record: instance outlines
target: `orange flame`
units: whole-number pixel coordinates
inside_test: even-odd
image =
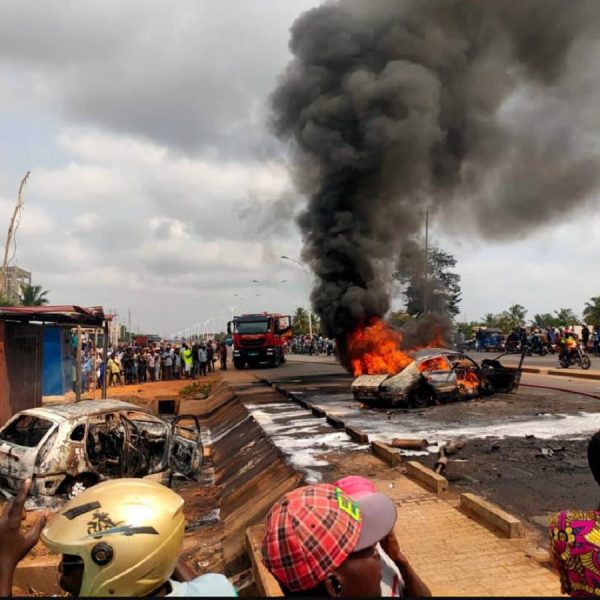
[[[402,335],[388,326],[380,318],[374,318],[365,326],[358,326],[353,333],[348,335],[347,346],[353,373],[355,377],[364,374],[394,374],[399,372],[415,359],[400,350]]]
[[[438,356],[423,362],[418,367],[420,372],[441,370],[439,371],[448,370],[450,366],[446,358],[442,356]]]
[[[457,380],[459,385],[463,390],[466,393],[470,395],[476,395],[479,391],[480,381],[478,376],[472,370],[468,370],[464,373],[457,373]]]
[[[413,352],[421,348],[416,348],[407,352],[401,350],[402,340],[402,334],[388,326],[382,319],[375,317],[368,322],[357,327],[354,332],[347,336],[347,347],[351,368],[355,377],[364,374],[388,374],[392,375],[398,373],[415,359],[408,352]],[[423,347],[430,347],[443,346],[442,336],[438,331],[431,342]]]

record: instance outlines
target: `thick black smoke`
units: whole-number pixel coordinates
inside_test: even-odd
[[[317,276],[312,301],[326,334],[341,337],[371,316],[383,316],[389,309],[392,274],[402,248],[419,239],[425,209],[439,215],[435,223],[464,221],[480,232],[495,237],[518,236],[586,202],[599,186],[596,104],[598,77],[594,59],[600,25],[600,0],[348,0],[329,2],[301,16],[293,25],[290,47],[294,57],[272,97],[275,132],[290,143],[294,155],[295,181],[310,202],[299,220],[304,239],[303,256]]]

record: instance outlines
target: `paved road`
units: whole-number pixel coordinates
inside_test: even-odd
[[[285,390],[313,403],[344,421],[367,432],[372,439],[390,440],[394,437],[427,439],[431,444],[428,450],[415,458],[432,467],[440,444],[452,439],[467,439],[467,444],[458,457],[452,457],[446,476],[459,489],[480,493],[539,526],[545,524],[548,513],[566,506],[593,507],[597,502],[597,491],[586,465],[586,444],[590,434],[600,428],[600,400],[576,393],[581,392],[600,395],[600,381],[594,381],[534,374],[523,374],[523,384],[562,388],[572,392],[522,386],[517,394],[498,394],[484,399],[443,405],[420,410],[362,409],[350,394],[351,376],[329,357],[292,357],[280,369],[262,369],[254,372],[260,377],[278,382]],[[267,427],[294,455],[302,448],[318,445],[325,431],[315,428],[315,423],[301,423],[302,417],[293,404],[286,408],[279,406],[270,407],[270,415],[261,415]],[[329,447],[335,446],[338,441],[332,437],[321,440]],[[311,457],[302,452],[305,469],[310,467]]]

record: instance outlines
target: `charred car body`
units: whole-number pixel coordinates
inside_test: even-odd
[[[19,491],[23,479],[33,479],[31,494],[49,496],[59,493],[73,494],[74,490],[85,488],[105,479],[123,477],[142,477],[163,474],[166,478],[172,471],[191,477],[200,469],[203,453],[199,420],[194,416],[179,416],[170,423],[133,404],[110,400],[91,401],[72,404],[60,404],[24,410],[13,416],[0,430],[0,487],[12,492]]]
[[[429,348],[417,352],[413,355],[415,360],[395,375],[362,375],[353,380],[352,391],[355,399],[368,405],[379,406],[411,406],[420,408],[431,404],[469,398],[499,392],[511,392],[517,388],[520,380],[520,368],[505,367],[496,359],[482,361],[481,365],[466,355],[453,350],[437,348]]]

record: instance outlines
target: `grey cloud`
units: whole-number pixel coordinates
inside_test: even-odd
[[[210,152],[242,156],[271,155],[278,148],[265,131],[259,109],[273,84],[275,75],[286,59],[286,29],[298,12],[316,3],[308,0],[277,2],[186,0],[174,3],[135,0],[125,3],[115,0],[88,2],[46,0],[36,3],[33,15],[30,5],[17,1],[4,2],[0,22],[0,61],[18,66],[35,80],[42,81],[64,119],[145,137],[187,153]]]

